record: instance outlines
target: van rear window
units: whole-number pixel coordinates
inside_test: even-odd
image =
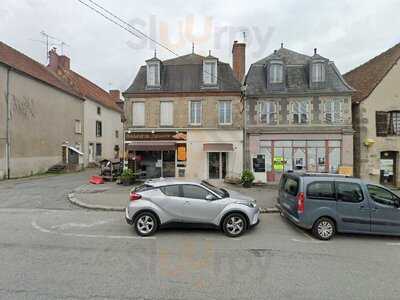
[[[336,197],[334,188],[333,183],[334,182],[313,182],[308,185],[307,190],[307,198],[313,199],[330,200],[335,200]]]
[[[298,194],[299,184],[298,185],[298,180],[293,179],[289,177],[287,177],[284,186],[284,191],[289,194],[295,196]]]

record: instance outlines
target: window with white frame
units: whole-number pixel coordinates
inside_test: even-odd
[[[316,63],[313,63],[312,66],[312,81],[315,82],[324,82],[325,80],[325,67],[324,63],[320,62]]]
[[[161,101],[160,104],[160,126],[172,126],[173,124],[173,102],[171,101]]]
[[[283,81],[283,68],[282,64],[281,64],[274,63],[270,65],[269,75],[270,73],[270,82],[273,83],[282,83]]]
[[[148,63],[147,68],[147,85],[150,86],[159,86],[160,84],[160,79],[159,64],[158,62],[154,62],[152,63]]]
[[[192,125],[201,125],[202,115],[202,108],[201,101],[190,101],[189,114],[189,123]]]
[[[343,101],[338,99],[332,99],[334,100],[329,100],[324,103],[324,121],[331,124],[334,123],[342,123],[343,121],[343,113],[342,109],[343,105]]]
[[[144,126],[145,124],[145,103],[143,102],[135,102],[133,103],[132,122],[133,126]]]
[[[299,101],[294,101],[292,104],[292,120],[293,124],[307,124],[309,121],[309,111],[310,105],[308,100],[297,100]]]
[[[76,134],[80,134],[82,133],[82,129],[81,122],[80,120],[75,120],[75,132]]]
[[[219,124],[231,124],[232,122],[232,102],[229,100],[222,100],[224,101],[219,101]]]
[[[215,61],[205,61],[203,64],[203,80],[204,84],[217,84],[217,62]]]
[[[260,111],[259,115],[260,119],[260,123],[265,124],[276,124],[277,122],[276,103],[272,101],[261,101],[259,104],[259,111]]]

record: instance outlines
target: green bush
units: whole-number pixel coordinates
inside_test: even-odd
[[[251,184],[255,179],[254,175],[253,174],[250,170],[244,170],[242,173],[241,178],[241,182],[244,184]]]
[[[134,172],[130,169],[125,169],[120,176],[120,180],[125,181],[133,181],[135,180],[135,176]]]

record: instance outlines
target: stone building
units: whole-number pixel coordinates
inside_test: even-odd
[[[221,61],[210,54],[206,57],[193,53],[172,59],[162,61],[156,57],[147,60],[145,65],[140,68],[131,86],[124,93],[125,101],[125,114],[127,118],[125,129],[126,150],[130,167],[141,173],[143,177],[177,177],[207,179],[221,179],[227,176],[239,176],[242,170],[243,160],[243,127],[241,93],[240,83],[235,77],[230,65]]]
[[[333,62],[319,55],[315,48],[313,56],[304,55],[285,48],[281,44],[281,48],[270,55],[252,64],[245,79],[246,97],[246,123],[245,127],[246,161],[246,166],[252,169],[255,174],[256,181],[265,182],[275,182],[279,180],[282,172],[289,170],[305,170],[311,172],[338,172],[339,166],[351,173],[353,164],[353,136],[351,106],[351,97],[353,90],[345,81]]]
[[[390,49],[344,75],[346,80],[356,91],[352,98],[353,104],[353,125],[355,130],[354,141],[354,161],[355,175],[374,182],[400,187],[400,173],[399,173],[400,161],[399,153],[400,149],[400,68],[399,64],[400,54],[400,43]]]

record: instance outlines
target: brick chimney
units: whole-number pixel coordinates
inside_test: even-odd
[[[246,44],[244,43],[239,43],[238,41],[234,41],[232,49],[232,61],[233,71],[235,76],[238,81],[242,82],[244,78],[245,72],[245,52]]]
[[[109,93],[111,97],[122,110],[123,110],[124,106],[124,102],[121,98],[121,94],[119,90],[110,90]]]
[[[49,51],[49,62],[48,67],[53,70],[61,69],[66,71],[69,70],[70,70],[70,58],[64,55],[58,55],[56,51],[56,48],[54,48]]]

